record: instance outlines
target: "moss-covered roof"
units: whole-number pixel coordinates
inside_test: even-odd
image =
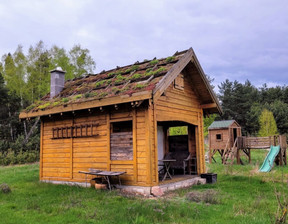
[[[236,121],[234,120],[224,120],[220,121],[214,121],[208,128],[209,130],[214,129],[229,128],[230,124],[231,125]]]
[[[33,104],[19,114],[20,119],[54,114],[71,111],[87,109],[124,103],[141,101],[159,97],[164,91],[184,68],[189,65],[189,69],[194,70],[191,74],[191,82],[199,84],[194,86],[199,88],[198,94],[205,105],[204,109],[208,111],[217,112],[221,111],[220,105],[196,57],[192,48],[181,52],[177,52],[172,56],[160,59],[146,60],[122,67],[117,67],[108,71],[103,71],[98,74],[91,74],[84,77],[66,81],[63,90],[51,100],[49,93],[39,101]],[[191,68],[191,62],[193,65]]]
[[[142,62],[137,62],[131,65],[120,67],[107,71],[103,71],[98,74],[90,74],[85,77],[77,78],[66,81],[63,90],[57,95],[54,98],[50,99],[50,93],[48,94],[40,100],[26,108],[24,112],[36,112],[40,110],[48,110],[58,106],[69,104],[76,104],[82,102],[94,100],[99,100],[112,97],[124,95],[132,96],[140,92],[148,91],[152,91],[161,79],[181,57],[186,51],[176,52],[175,55],[165,58],[160,59],[146,60]]]

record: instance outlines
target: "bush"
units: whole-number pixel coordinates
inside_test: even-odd
[[[17,153],[10,148],[6,153],[0,152],[0,165],[5,165],[3,166],[18,164],[30,163],[34,162],[39,161],[39,151],[35,150],[25,151],[25,152],[21,150]]]
[[[0,189],[2,193],[6,194],[11,192],[11,190],[8,184],[4,183],[0,185]]]

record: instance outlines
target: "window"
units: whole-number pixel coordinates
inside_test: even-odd
[[[133,160],[133,134],[132,121],[124,121],[122,122],[115,122],[111,123],[110,144],[110,156],[111,160]]]
[[[217,141],[221,141],[222,139],[222,134],[216,134],[216,139]]]
[[[168,132],[169,136],[182,135],[188,135],[188,126],[179,126],[177,127],[171,127],[167,130],[169,130]]]
[[[177,76],[174,82],[174,87],[175,89],[184,90],[184,76],[181,74]]]

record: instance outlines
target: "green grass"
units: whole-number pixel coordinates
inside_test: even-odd
[[[118,190],[112,192],[65,185],[56,185],[38,182],[39,164],[4,167],[0,167],[0,184],[6,182],[11,188],[13,193],[7,194],[0,193],[0,211],[1,223],[81,223],[262,223],[269,223],[274,220],[278,205],[275,195],[275,189],[288,196],[287,179],[288,168],[274,167],[271,173],[258,173],[257,168],[264,160],[265,152],[253,151],[251,165],[244,165],[224,166],[219,163],[207,165],[208,171],[218,173],[218,183],[211,185],[200,185],[172,192],[161,198],[147,198],[121,194]],[[191,202],[186,196],[189,192],[204,192],[211,189],[217,192],[216,203],[211,204]],[[286,184],[282,184],[282,176],[283,172]]]

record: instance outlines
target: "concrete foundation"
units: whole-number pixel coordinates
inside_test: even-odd
[[[157,196],[161,196],[169,191],[172,191],[177,189],[189,187],[194,185],[205,184],[206,184],[206,179],[204,179],[200,177],[192,177],[194,178],[187,179],[180,181],[160,185],[151,187],[135,186],[120,185],[116,185],[116,188],[120,189],[120,190],[125,192],[139,194],[145,196],[151,196],[149,195]],[[60,184],[75,185],[85,187],[90,187],[90,183],[77,182],[59,181],[51,181],[45,180],[41,182],[43,182],[56,184]]]

